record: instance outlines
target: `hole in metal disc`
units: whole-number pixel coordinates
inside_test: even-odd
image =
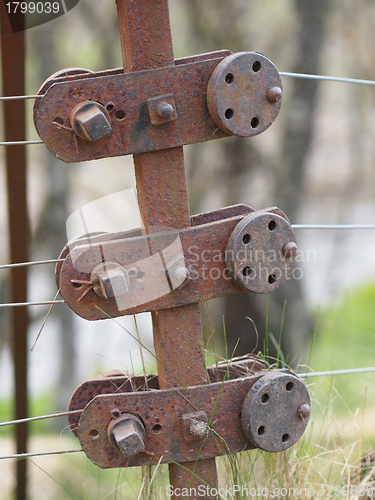
[[[125,111],[120,109],[115,112],[115,117],[119,120],[123,120],[125,116]]]
[[[287,383],[286,388],[287,391],[291,391],[292,390],[294,386],[293,381],[292,383],[291,381]]]
[[[264,404],[268,402],[270,398],[269,394],[267,393],[266,393],[262,395],[261,400],[263,404],[264,402]]]
[[[136,274],[137,274],[135,269],[131,269],[130,271],[129,269],[128,276],[131,278],[136,276]]]
[[[110,102],[106,104],[106,110],[109,112],[107,113],[111,113],[114,109],[115,107],[114,103]]]
[[[282,442],[286,443],[289,439],[290,438],[289,434],[285,433],[282,437]]]
[[[260,426],[258,429],[258,431],[257,431],[259,436],[260,436],[264,435],[265,431],[265,427],[264,426]]]
[[[53,121],[54,123],[58,123],[58,124],[62,125],[64,124],[64,120],[60,117],[56,117]]]
[[[162,428],[163,427],[159,424],[155,424],[152,428],[152,429],[154,433],[158,433],[161,432]]]
[[[242,272],[245,277],[249,277],[252,273],[252,269],[250,267],[246,266],[243,270]]]
[[[245,244],[249,244],[251,239],[250,235],[249,234],[245,234],[243,237],[243,243]]]
[[[261,64],[260,61],[255,61],[252,66],[252,68],[254,72],[258,72],[261,68]]]
[[[144,272],[140,271],[136,274],[136,279],[138,279],[138,280],[143,278],[144,276]]]
[[[276,229],[276,225],[277,225],[275,221],[273,220],[271,220],[268,225],[268,227],[270,231],[274,231]]]
[[[92,429],[89,433],[90,436],[94,439],[98,438],[99,434],[99,431],[96,429]]]
[[[251,127],[255,129],[256,128],[259,126],[260,121],[258,117],[253,117],[251,121]]]
[[[276,278],[275,274],[271,274],[270,276],[269,274],[268,280],[269,284],[274,284],[276,282]]]
[[[227,84],[231,84],[234,80],[234,75],[232,73],[228,73],[225,77],[225,81]]]
[[[230,119],[234,116],[234,112],[233,109],[229,108],[225,111],[225,116],[228,120]]]

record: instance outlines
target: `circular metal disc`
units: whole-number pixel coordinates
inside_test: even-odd
[[[231,55],[220,62],[213,72],[209,81],[207,91],[207,98],[208,108],[213,119],[220,129],[228,133],[239,136],[247,137],[259,134],[268,128],[276,118],[280,109],[282,97],[282,85],[280,76],[274,64],[261,54],[254,52],[244,52]]]
[[[297,248],[295,234],[289,222],[282,217],[273,213],[264,211],[258,211],[250,214],[242,219],[237,225],[229,238],[226,253],[226,261],[235,282],[243,289],[257,293],[267,293],[273,291],[291,278],[293,270]],[[293,248],[292,252],[286,253],[285,248]]]
[[[301,437],[308,423],[310,412],[310,398],[306,387],[299,378],[283,370],[269,372],[258,380],[250,390],[244,401],[241,416],[243,430],[250,443],[263,450],[270,452],[280,452],[295,444]]]

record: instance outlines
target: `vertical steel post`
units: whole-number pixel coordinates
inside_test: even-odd
[[[6,147],[6,167],[7,179],[10,258],[12,263],[28,261],[28,241],[29,231],[27,209],[26,186],[26,156],[25,145]],[[1,2],[1,42],[3,94],[7,96],[16,95],[25,95],[25,30],[13,34],[9,23],[4,2]],[[28,398],[27,387],[27,344],[28,312],[26,307],[10,309],[10,319],[14,365],[15,395],[15,419],[27,417]],[[25,101],[21,100],[3,102],[4,109],[5,141],[25,140]],[[11,269],[10,280],[10,302],[25,302],[27,298],[27,267],[20,267]],[[27,461],[23,460],[16,463],[17,471],[17,500],[25,500],[27,495]],[[19,424],[15,427],[17,453],[23,453],[27,451],[27,424]]]
[[[145,228],[162,225],[177,229],[190,226],[190,216],[183,151],[182,147],[134,155],[134,160],[139,206]],[[154,342],[156,355],[159,361],[158,368],[160,388],[164,389],[179,385],[177,379],[186,386],[208,383],[202,351],[203,342],[199,303],[152,313]],[[174,65],[174,60],[169,17],[168,0],[117,0],[117,5],[124,71],[131,72]],[[204,483],[195,476],[200,477],[212,488],[217,488],[217,474],[214,458],[178,465],[170,464],[170,476],[173,489],[190,487],[195,488]],[[207,499],[213,498],[210,494],[199,497]],[[183,498],[195,498],[194,494]],[[193,469],[196,476],[191,473]]]

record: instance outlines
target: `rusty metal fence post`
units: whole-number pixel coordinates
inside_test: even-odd
[[[182,147],[159,151],[144,153],[134,155],[134,160],[138,199],[142,219],[146,229],[151,226],[164,226],[179,229],[190,226],[190,216],[183,151]],[[155,352],[159,361],[158,372],[160,388],[164,389],[176,386],[179,379],[185,386],[204,384],[208,382],[202,353],[202,332],[199,303],[186,306],[153,312],[152,317]],[[117,5],[124,71],[131,72],[174,65],[172,41],[169,18],[168,0],[144,0],[138,3],[131,0],[117,0]],[[170,477],[173,488],[196,487],[204,482],[198,481],[199,476],[212,488],[217,487],[217,478],[215,458],[185,463],[183,467],[170,463]],[[212,498],[210,495],[202,498]],[[171,371],[165,370],[164,365]]]

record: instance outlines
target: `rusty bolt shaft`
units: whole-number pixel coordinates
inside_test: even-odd
[[[283,254],[285,258],[290,258],[295,256],[297,252],[297,244],[294,242],[289,242],[285,244],[283,248]]]
[[[267,93],[267,100],[272,104],[273,104],[279,101],[282,97],[282,95],[283,93],[281,88],[277,86],[270,88],[268,92]]]

